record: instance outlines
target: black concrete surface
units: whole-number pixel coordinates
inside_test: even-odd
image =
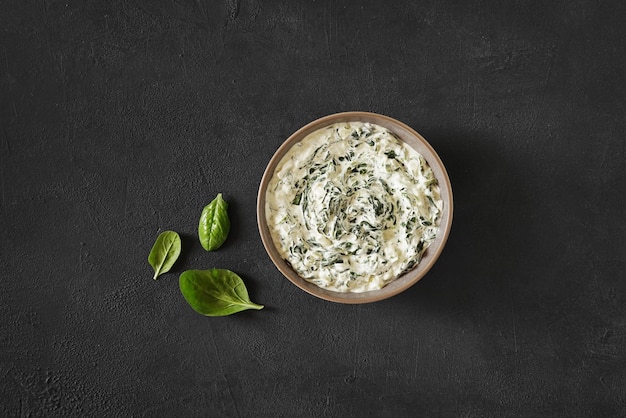
[[[607,417],[626,417],[626,149],[626,7],[622,1],[254,1],[29,1],[2,1],[0,21],[0,416],[200,416],[223,417],[279,416]],[[455,215],[450,239],[438,263],[422,281],[401,295],[375,304],[346,306],[315,299],[285,280],[272,265],[261,244],[255,217],[256,192],[265,166],[281,142],[302,125],[327,114],[350,110],[372,111],[392,116],[412,126],[430,141],[448,168],[455,195]],[[192,311],[178,291],[178,275],[186,269],[226,267],[243,276],[253,300],[267,307],[222,318],[205,318]],[[230,204],[232,232],[222,250],[206,254],[195,238],[200,210],[220,191]],[[170,228],[183,236],[183,255],[171,272],[154,281],[146,257],[157,235]]]

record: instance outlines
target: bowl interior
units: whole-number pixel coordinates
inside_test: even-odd
[[[372,302],[385,299],[404,291],[422,278],[430,269],[441,253],[450,232],[453,210],[452,192],[449,177],[442,162],[434,150],[424,138],[408,126],[390,117],[367,112],[344,112],[323,117],[304,126],[289,137],[279,148],[271,159],[262,178],[257,199],[257,220],[262,242],[269,256],[280,272],[288,279],[303,290],[317,297],[334,302],[355,304]],[[418,265],[381,289],[359,293],[344,293],[327,290],[307,281],[298,275],[285,260],[281,258],[273,242],[267,223],[265,209],[265,197],[268,184],[278,164],[290,148],[311,133],[334,123],[349,122],[355,121],[372,123],[387,128],[422,155],[430,166],[439,183],[441,196],[443,203],[443,211],[438,233],[436,238],[425,251]]]

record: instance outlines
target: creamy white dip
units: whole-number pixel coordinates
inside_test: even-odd
[[[273,241],[280,254],[301,277],[323,288],[340,292],[360,292],[380,289],[419,263],[424,251],[436,237],[443,207],[438,184],[430,167],[422,156],[387,129],[371,123],[352,122],[335,124],[311,133],[287,152],[277,166],[266,191],[266,217]]]

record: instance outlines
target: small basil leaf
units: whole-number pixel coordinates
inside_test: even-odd
[[[181,251],[181,240],[179,234],[173,231],[165,231],[157,237],[148,257],[148,262],[153,268],[155,272],[153,279],[156,280],[158,276],[169,271],[179,256]]]
[[[203,248],[207,251],[212,251],[217,249],[223,244],[227,237],[230,230],[230,221],[227,213],[228,205],[226,201],[222,198],[222,194],[220,192],[215,199],[203,209],[199,222],[198,233],[200,242]]]
[[[180,290],[188,304],[197,312],[206,316],[224,316],[245,310],[252,309],[261,310],[263,306],[251,302],[245,285],[241,278],[232,271],[224,269],[212,269],[208,270],[189,270],[182,273],[179,279]]]

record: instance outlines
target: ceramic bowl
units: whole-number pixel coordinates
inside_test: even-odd
[[[365,112],[344,112],[323,117],[308,124],[296,131],[280,146],[271,159],[261,180],[257,201],[257,222],[263,244],[270,258],[280,272],[290,281],[304,291],[319,298],[338,303],[354,304],[374,302],[389,298],[402,292],[418,282],[431,268],[441,254],[450,232],[453,212],[453,198],[450,180],[443,164],[433,148],[421,135],[405,124],[389,117],[378,114]],[[336,123],[357,121],[373,123],[389,129],[426,159],[439,183],[443,209],[442,216],[437,237],[426,250],[418,265],[381,289],[358,293],[345,293],[323,289],[299,276],[285,260],[281,258],[275,246],[269,230],[266,218],[266,190],[278,164],[290,148],[314,131]]]

